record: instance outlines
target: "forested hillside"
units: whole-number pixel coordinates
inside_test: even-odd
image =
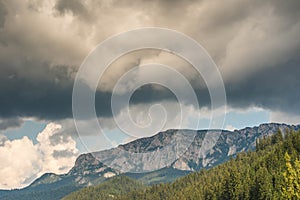
[[[266,137],[257,141],[257,147],[256,151],[245,153],[241,153],[227,162],[211,169],[199,171],[178,179],[174,183],[159,184],[148,187],[144,187],[139,183],[125,177],[117,177],[95,187],[89,187],[76,192],[64,199],[116,199],[123,200],[134,199],[138,200],[143,199],[176,199],[180,200],[189,199],[226,199],[251,199],[255,200],[260,199],[300,199],[300,164],[299,160],[300,150],[300,131],[288,131],[284,135],[279,131],[270,137]]]
[[[155,185],[146,189],[129,193],[118,197],[118,199],[169,199],[178,199],[182,200],[187,199],[251,199],[255,200],[260,199],[300,199],[300,164],[299,160],[300,150],[300,132],[288,131],[284,135],[279,131],[272,136],[257,141],[257,149],[255,152],[241,153],[227,162],[209,170],[201,170],[200,172],[192,173],[169,184],[163,184]]]
[[[126,193],[142,189],[145,187],[139,181],[129,178],[125,176],[121,175],[121,176],[111,178],[111,179],[101,184],[100,185],[87,187],[80,190],[72,193],[64,198],[62,199],[65,200],[93,200],[104,199],[106,200],[115,199],[116,196],[121,196],[126,194]]]

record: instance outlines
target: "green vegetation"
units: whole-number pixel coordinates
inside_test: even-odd
[[[296,161],[295,159],[294,166],[292,165],[290,156],[286,153],[285,156],[286,166],[287,170],[284,172],[283,173],[284,179],[284,183],[282,186],[282,197],[284,197],[286,199],[300,199],[300,162],[297,158]]]
[[[300,132],[287,131],[284,137],[279,130],[277,133],[269,137],[266,137],[257,141],[257,148],[255,152],[241,153],[227,162],[211,169],[192,173],[171,183],[158,184],[146,187],[139,182],[124,176],[115,177],[99,185],[85,188],[71,194],[64,198],[64,200],[72,199],[81,199],[85,200],[92,199],[99,200],[110,199],[127,200],[131,199],[142,200],[164,199],[175,200],[196,199],[194,200],[208,199],[215,200],[219,199],[226,200],[251,199],[255,200],[264,199],[300,199],[300,163],[299,159],[300,151]]]
[[[114,177],[103,183],[96,186],[90,186],[82,189],[78,191],[74,192],[62,199],[65,200],[96,200],[101,199],[106,200],[115,199],[116,196],[125,195],[126,193],[135,191],[144,188],[144,186],[139,182],[133,179],[129,178],[125,176],[117,176],[119,177]]]
[[[139,181],[145,185],[152,185],[162,183],[172,182],[177,179],[177,178],[182,177],[192,172],[190,171],[186,171],[175,169],[171,167],[167,167],[155,171],[142,173],[125,173],[124,175],[131,178],[135,179]]]
[[[299,199],[300,191],[300,164],[299,160],[300,146],[300,132],[288,131],[284,138],[279,130],[274,136],[264,138],[257,142],[257,150],[253,152],[239,154],[232,160],[209,170],[202,170],[198,172],[190,174],[185,177],[178,179],[172,183],[155,185],[143,190],[131,192],[125,195],[119,196],[114,199],[150,199],[178,199],[182,200],[187,199],[237,199],[251,199],[255,200],[264,199]]]

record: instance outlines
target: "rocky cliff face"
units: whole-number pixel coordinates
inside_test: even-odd
[[[270,135],[280,130],[284,133],[286,129],[292,129],[296,130],[300,129],[300,125],[296,126],[292,126],[284,124],[279,124],[272,123],[268,124],[262,124],[256,127],[249,127],[239,130],[231,131],[221,130],[178,130],[174,129],[159,133],[151,137],[142,138],[120,146],[107,150],[81,155],[78,157],[74,166],[66,176],[73,176],[77,177],[76,181],[81,184],[90,183],[89,179],[95,176],[100,177],[102,176],[107,177],[128,172],[140,172],[142,173],[160,169],[164,167],[169,167],[180,170],[196,171],[202,168],[208,168],[222,163],[238,153],[255,149],[256,141],[259,138]],[[219,133],[220,134],[214,146],[206,149],[201,148],[206,134],[211,135]]]
[[[182,157],[175,161],[172,167],[183,170],[190,170],[194,171],[203,168],[208,168],[222,163],[238,153],[245,151],[254,150],[256,144],[256,140],[263,137],[268,136],[280,130],[284,133],[286,129],[292,129],[296,130],[300,129],[300,126],[292,126],[284,124],[279,124],[272,123],[268,124],[261,124],[260,126],[251,128],[249,127],[240,130],[230,131],[223,131],[218,140],[216,144],[210,149],[208,153],[202,155],[196,152],[200,152],[202,134],[206,134],[202,131],[198,131],[194,141],[187,151],[186,151]],[[214,131],[208,131],[208,135]]]
[[[163,132],[161,132],[151,137],[139,139],[112,149],[93,153],[94,156],[103,163],[120,172],[144,172],[157,170],[163,167],[172,167],[176,169],[195,171],[204,168],[208,168],[216,165],[228,160],[230,156],[234,156],[239,152],[252,150],[255,148],[256,140],[259,138],[270,135],[279,130],[285,133],[285,129],[293,129],[298,130],[300,126],[292,126],[284,124],[279,124],[272,123],[268,124],[263,124],[257,127],[252,128],[248,127],[240,130],[231,131],[221,130],[201,130],[197,131],[191,130],[170,130]],[[204,141],[206,134],[210,135],[219,134],[218,139],[215,144],[209,145],[209,140]],[[202,148],[205,144],[208,148]]]

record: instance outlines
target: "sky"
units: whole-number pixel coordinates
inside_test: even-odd
[[[0,0],[0,181],[0,189],[22,188],[28,185],[36,178],[47,172],[65,173],[73,166],[77,156],[81,153],[106,149],[141,137],[153,135],[159,131],[174,128],[210,128],[211,102],[206,83],[187,61],[165,51],[144,49],[126,54],[114,61],[105,72],[97,85],[95,97],[97,117],[101,124],[101,131],[93,127],[87,118],[79,122],[85,131],[78,134],[74,123],[72,109],[72,95],[74,82],[77,73],[85,58],[94,50],[97,45],[113,35],[134,29],[146,27],[160,27],[178,31],[194,39],[205,49],[218,68],[226,91],[226,101],[225,120],[222,128],[231,130],[254,126],[264,123],[272,122],[292,124],[300,124],[300,36],[300,2],[295,0],[282,1],[278,0],[246,0],[242,1],[234,0],[217,1],[203,0],[155,0],[151,1],[109,0],[96,1],[92,0],[51,0],[47,1],[27,0]],[[115,120],[126,121],[126,108],[121,107],[118,113],[114,116],[110,108],[110,98],[119,79],[134,67],[156,62],[170,66],[186,78],[196,93],[199,105],[183,103],[179,106],[170,90],[152,84],[139,88],[132,97],[130,103],[130,116],[141,127],[154,124],[160,127],[140,135],[127,135],[118,129]],[[188,89],[178,84],[177,79],[165,73],[144,73],[139,70],[131,80],[134,83],[140,80],[155,78],[159,76],[171,85],[183,91]],[[158,104],[164,107],[164,114],[156,109]],[[222,108],[216,108],[215,113],[220,114]],[[125,93],[129,92],[130,88],[123,87]],[[199,126],[195,127],[195,121],[199,121]],[[183,107],[183,114],[179,112]]]

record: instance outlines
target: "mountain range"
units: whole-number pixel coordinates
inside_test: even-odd
[[[295,126],[283,124],[269,123],[253,127],[248,127],[243,129],[231,131],[225,130],[183,130],[173,129],[158,133],[153,136],[145,138],[141,138],[118,147],[98,152],[83,154],[78,157],[73,168],[66,174],[59,175],[52,173],[48,173],[43,175],[26,188],[15,190],[0,190],[0,198],[5,200],[14,199],[60,199],[70,193],[84,187],[101,183],[112,177],[117,176],[121,174],[138,180],[146,185],[150,185],[165,182],[170,182],[181,176],[206,168],[210,168],[229,160],[232,157],[241,152],[254,150],[258,139],[271,135],[280,130],[284,133],[286,129],[300,130],[300,125]],[[203,149],[203,145],[207,134],[212,135],[221,133],[211,148]],[[133,154],[137,156],[130,156]]]

